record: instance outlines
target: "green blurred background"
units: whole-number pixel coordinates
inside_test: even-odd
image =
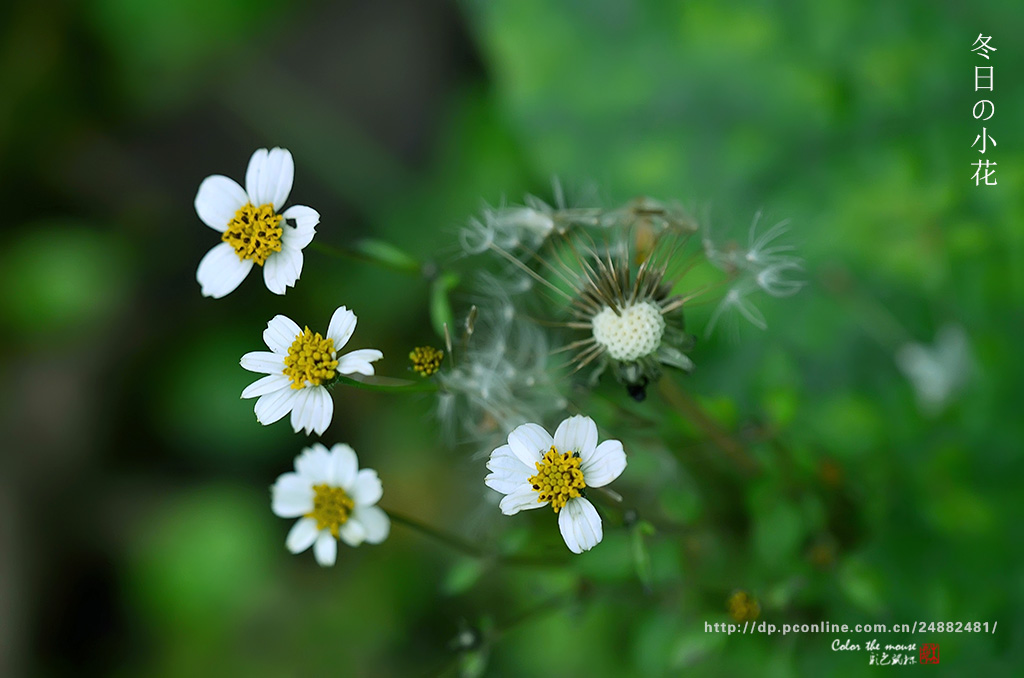
[[[1024,9],[1017,2],[617,2],[609,0],[332,3],[271,0],[100,0],[74,2],[7,2],[0,10],[0,191],[7,214],[0,253],[0,420],[4,441],[0,490],[0,674],[9,675],[409,676],[472,673],[494,676],[859,675],[878,671],[1017,676],[1024,665],[1021,458],[1024,311],[1023,86]],[[236,363],[276,312],[322,326],[342,302],[360,314],[355,344],[383,349],[379,372],[402,376],[409,347],[432,341],[426,286],[394,273],[308,251],[302,280],[284,299],[271,295],[254,276],[223,301],[200,298],[194,267],[215,240],[191,207],[201,178],[218,172],[240,179],[255,147],[287,146],[297,159],[293,200],[322,212],[318,240],[343,246],[370,234],[444,267],[458,226],[485,200],[549,194],[552,175],[572,186],[595,184],[611,202],[642,195],[679,199],[742,243],[752,214],[791,219],[810,285],[796,297],[761,303],[770,329],[721,333],[699,343],[687,388],[760,459],[762,471],[750,479],[732,473],[681,423],[701,463],[679,464],[671,454],[635,454],[618,490],[671,527],[648,538],[652,590],[640,586],[631,534],[611,523],[601,546],[563,568],[509,568],[477,563],[398,525],[384,546],[340,550],[338,566],[325,570],[282,546],[289,524],[270,514],[268,487],[306,442],[283,424],[262,428],[238,393],[253,378]],[[483,492],[483,460],[440,443],[429,397],[339,389],[327,442],[348,441],[384,479],[385,505],[483,543],[513,545],[535,537],[557,555],[564,551],[549,520],[504,520]],[[884,642],[939,642],[943,663],[933,667],[869,667],[864,653],[832,653],[832,635],[730,637],[704,633],[704,621],[727,622],[726,599],[735,588],[752,592],[771,623],[999,622],[996,634],[876,635]],[[990,97],[998,186],[974,187],[972,105]],[[911,342],[933,347],[945,326],[961,327],[966,341],[954,342],[908,379],[896,357]],[[973,67],[995,66],[995,92],[974,93]],[[978,32],[993,36],[990,63],[970,51]],[[941,397],[922,404],[915,389],[937,379]]]

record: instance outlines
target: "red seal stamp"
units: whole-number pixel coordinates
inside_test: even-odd
[[[939,645],[926,643],[921,645],[919,652],[919,664],[939,664],[940,662]]]

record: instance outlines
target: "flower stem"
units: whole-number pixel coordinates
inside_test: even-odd
[[[438,385],[434,380],[420,379],[416,381],[375,375],[354,377],[350,375],[337,375],[337,383],[368,390],[398,393],[405,392],[430,392],[438,390]]]
[[[749,475],[758,472],[758,464],[746,451],[742,445],[726,431],[687,393],[678,387],[674,380],[666,377],[660,380],[659,389],[667,401],[680,413],[707,435],[709,440],[733,461],[742,473]]]
[[[392,510],[386,510],[392,521],[413,529],[471,557],[482,558],[485,554],[473,544],[468,541],[456,536],[442,531],[410,517]]]
[[[420,277],[424,275],[424,267],[417,261],[405,253],[382,241],[372,240],[365,240],[357,242],[354,247],[347,247],[328,244],[315,240],[310,243],[310,247],[322,253],[332,256],[378,265],[384,268]]]
[[[505,555],[489,553],[479,548],[468,540],[438,529],[409,516],[391,510],[385,509],[392,521],[406,526],[442,543],[450,548],[470,557],[483,560],[488,560],[505,565],[534,566],[559,566],[566,563],[566,559],[524,555]]]

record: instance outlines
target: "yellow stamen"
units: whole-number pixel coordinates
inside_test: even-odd
[[[443,352],[430,346],[416,347],[409,355],[413,370],[422,376],[426,377],[435,373],[439,370],[444,354]]]
[[[231,245],[241,260],[250,259],[262,267],[272,253],[281,251],[283,230],[280,225],[283,216],[275,213],[273,206],[269,203],[255,208],[251,203],[247,203],[236,211],[234,218],[230,221],[222,235],[222,241]]]
[[[560,454],[553,445],[545,454],[541,461],[535,463],[538,473],[528,479],[534,491],[539,493],[538,502],[550,501],[555,513],[559,512],[569,499],[582,496],[581,492],[586,486],[581,468],[581,458],[567,452]]]
[[[314,335],[307,326],[302,334],[297,335],[284,360],[285,367],[282,373],[292,379],[291,389],[300,389],[306,386],[317,386],[324,382],[335,379],[338,362],[332,338],[324,338],[317,331]]]
[[[732,594],[728,600],[728,605],[730,616],[737,622],[753,621],[758,618],[760,611],[760,605],[756,598],[746,591],[742,590],[738,590]]]
[[[339,535],[339,528],[348,521],[354,506],[354,502],[342,488],[332,487],[326,484],[312,486],[315,493],[313,511],[304,515],[317,520],[317,530],[328,529],[336,539]]]

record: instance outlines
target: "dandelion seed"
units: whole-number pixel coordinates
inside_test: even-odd
[[[716,307],[709,320],[706,330],[707,335],[711,334],[723,314],[732,310],[736,310],[753,325],[763,330],[767,329],[767,323],[763,315],[747,297],[750,291],[746,285],[738,284],[730,289]]]
[[[272,487],[272,512],[281,518],[299,518],[286,537],[286,547],[293,554],[301,553],[312,546],[316,561],[325,568],[336,563],[338,539],[355,548],[364,542],[374,544],[382,543],[389,536],[390,520],[385,512],[376,505],[384,493],[377,471],[367,468],[359,470],[357,455],[349,445],[336,444],[329,450],[321,444],[314,444],[296,457],[293,472],[282,474]]]
[[[747,274],[755,276],[772,267],[794,268],[801,271],[801,259],[792,253],[796,248],[792,245],[774,244],[789,231],[789,220],[780,221],[762,234],[756,233],[762,214],[759,210],[753,218],[748,235],[748,243],[745,249],[733,241],[720,246],[711,238],[706,236],[702,239],[706,258],[718,268],[734,275]]]
[[[508,435],[507,444],[494,449],[487,464],[489,472],[485,479],[485,485],[505,495],[498,506],[505,515],[550,505],[558,517],[559,530],[568,548],[577,554],[595,547],[603,538],[602,521],[594,506],[585,496],[586,488],[603,487],[619,477],[626,467],[626,456],[620,440],[607,440],[599,444],[596,424],[588,417],[578,415],[566,419],[559,425],[553,437],[539,425],[530,423],[519,426]]]
[[[806,285],[806,281],[788,279],[784,276],[789,272],[799,272],[804,269],[798,261],[785,261],[768,265],[754,276],[758,287],[768,294],[775,297],[786,297],[794,295]]]
[[[743,258],[754,267],[768,266],[774,264],[799,262],[799,258],[786,253],[794,251],[796,246],[790,245],[769,246],[789,231],[789,219],[778,222],[760,236],[756,236],[756,230],[762,214],[759,210],[752,221],[748,237],[748,248]]]
[[[241,398],[258,398],[254,408],[257,419],[263,426],[276,422],[290,412],[292,429],[322,434],[330,424],[333,414],[333,401],[327,389],[340,374],[374,375],[374,369],[371,363],[382,358],[382,352],[374,349],[361,349],[338,356],[338,351],[346,345],[355,330],[357,319],[353,312],[342,306],[334,312],[325,337],[306,328],[302,329],[292,320],[282,315],[275,316],[268,324],[262,336],[271,352],[258,351],[245,354],[240,361],[243,369],[268,375],[248,386],[242,393]]]
[[[211,249],[200,262],[196,275],[204,296],[222,298],[237,288],[255,265],[262,267],[265,284],[271,292],[281,295],[299,279],[303,264],[303,250],[313,239],[320,214],[309,207],[297,205],[281,210],[292,188],[294,165],[290,152],[280,148],[260,149],[253,153],[247,169],[244,189],[232,179],[221,175],[208,176],[200,185],[194,203],[198,215],[205,224],[221,233],[222,242]]]
[[[555,411],[561,398],[548,369],[549,346],[543,332],[525,318],[518,316],[511,303],[508,291],[495,276],[482,275],[473,302],[476,310],[472,334],[465,333],[460,339],[451,365],[435,375],[439,385],[437,412],[446,436],[453,442],[473,442],[484,454],[493,448],[496,435],[524,421],[543,418]]]

